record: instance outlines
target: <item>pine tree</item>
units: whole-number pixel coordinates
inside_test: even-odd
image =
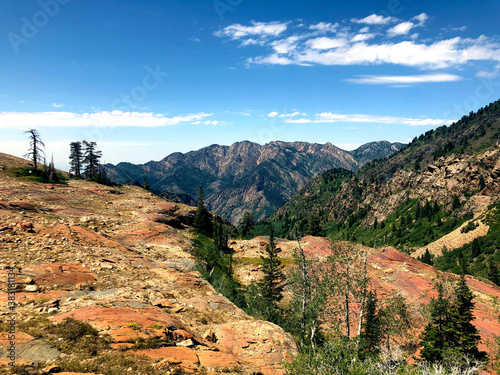
[[[497,285],[499,285],[500,287],[500,277],[497,266],[492,262],[494,261],[490,261],[488,269],[488,279]]]
[[[452,306],[450,300],[446,298],[443,284],[440,283],[435,286],[438,292],[438,297],[431,300],[429,307],[431,317],[429,322],[425,328],[420,344],[423,348],[421,354],[423,359],[430,362],[442,361],[449,347],[453,347],[457,340],[454,327],[455,319],[452,312]]]
[[[198,233],[208,237],[213,237],[213,230],[210,213],[208,211],[205,207],[204,202],[204,193],[203,188],[200,184],[199,188],[198,201],[197,209],[195,214],[193,227]]]
[[[461,206],[460,200],[456,194],[454,194],[452,200],[452,210],[456,210],[460,208]]]
[[[85,177],[88,179],[92,179],[98,177],[100,173],[100,159],[102,156],[102,152],[96,150],[96,146],[97,146],[96,142],[91,142],[83,141],[84,153],[84,158],[82,162],[85,166]]]
[[[30,142],[30,146],[27,154],[23,156],[33,161],[34,165],[34,170],[36,174],[38,170],[38,163],[44,162],[45,154],[42,148],[46,147],[45,146],[38,131],[34,129],[30,129],[24,132],[29,135]]]
[[[473,295],[466,282],[465,276],[462,274],[459,282],[455,289],[455,307],[457,320],[455,328],[458,334],[457,343],[457,348],[460,353],[465,356],[471,357],[479,361],[485,359],[487,353],[479,351],[478,346],[480,339],[477,328],[471,323],[474,319],[473,311],[475,304],[473,301]]]
[[[443,284],[436,285],[438,292],[438,298],[431,301],[429,308],[431,314],[431,318],[424,331],[421,342],[422,349],[421,354],[422,358],[428,361],[433,362],[453,359],[458,360],[468,357],[480,361],[486,359],[486,353],[479,351],[478,346],[480,338],[477,329],[472,323],[474,319],[473,312],[474,306],[473,295],[466,283],[464,274],[454,289],[454,294],[453,298],[446,298],[444,294],[444,288]]]
[[[316,214],[313,213],[309,215],[307,227],[306,234],[313,236],[323,236],[324,232],[321,226],[321,218]]]
[[[266,256],[260,256],[263,263],[262,270],[264,275],[258,283],[258,286],[264,299],[276,309],[277,308],[277,304],[283,297],[283,291],[285,283],[285,276],[283,271],[284,267],[281,261],[278,257],[278,255],[282,250],[276,247],[273,228],[271,225],[270,230],[269,243],[265,246]]]
[[[69,155],[70,163],[70,172],[74,174],[77,178],[81,178],[81,169],[83,158],[82,142],[78,141],[70,143],[70,157]]]
[[[370,291],[368,294],[365,309],[365,314],[363,324],[363,330],[360,339],[359,351],[361,356],[363,357],[370,354],[372,355],[378,353],[382,337],[382,324],[380,315],[378,309],[378,302],[376,292]]]
[[[252,231],[253,231],[255,227],[255,223],[253,214],[249,211],[245,211],[242,218],[239,223],[238,226],[239,229],[242,237],[245,238],[252,235]]]
[[[143,181],[143,187],[144,189],[149,191],[150,190],[150,186],[146,178],[144,176]]]

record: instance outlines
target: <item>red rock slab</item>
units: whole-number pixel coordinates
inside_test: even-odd
[[[38,285],[72,285],[89,283],[93,283],[97,281],[97,276],[88,269],[88,268],[77,265],[64,264],[60,263],[54,263],[52,264],[47,264],[26,266],[22,269],[21,276],[29,276],[33,278],[34,282]]]
[[[126,341],[126,336],[133,338],[139,335],[139,330],[132,329],[129,325],[134,322],[140,329],[151,329],[154,324],[161,324],[165,327],[174,328],[181,326],[179,322],[168,314],[164,313],[161,309],[147,308],[117,307],[106,307],[91,305],[52,317],[53,321],[60,321],[68,317],[87,322],[96,328],[106,330],[119,342]]]
[[[291,356],[296,356],[298,353],[295,341],[292,336],[276,325],[268,322],[260,321],[247,321],[242,324],[242,322],[235,322],[223,324],[216,327],[214,331],[217,342],[217,346],[221,351],[238,357],[246,362],[252,367],[260,369],[265,366],[270,366],[276,369],[282,369],[282,362]]]
[[[195,364],[199,364],[199,359],[194,350],[184,347],[163,347],[156,349],[146,349],[142,350],[130,351],[129,353],[136,355],[142,355],[150,358],[157,359],[166,359],[172,364],[188,363]]]
[[[201,366],[206,367],[210,369],[227,368],[232,368],[241,366],[242,362],[238,358],[233,355],[221,352],[207,351],[199,351],[197,353]]]
[[[92,230],[82,227],[78,225],[70,226],[71,233],[79,234],[84,237],[88,241],[94,241],[107,246],[117,248],[124,251],[129,251],[119,243],[113,240],[107,238],[99,234]]]
[[[57,290],[48,291],[39,293],[30,293],[20,292],[15,294],[15,301],[21,304],[28,303],[32,301],[37,302],[43,300],[48,300],[50,301],[63,298],[72,292]],[[7,302],[8,298],[8,293],[0,293],[0,304]]]
[[[305,253],[310,256],[312,255],[319,256],[327,257],[328,256],[333,255],[332,247],[332,243],[328,238],[309,236],[305,236],[302,240],[303,244],[302,245]]]
[[[127,352],[134,355],[144,356],[155,359],[160,359],[168,362],[173,365],[177,365],[185,371],[188,372],[194,372],[198,369],[199,359],[194,350],[184,347],[164,347],[157,349],[149,349],[133,351]]]

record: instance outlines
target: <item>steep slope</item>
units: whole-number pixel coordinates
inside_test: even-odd
[[[355,174],[337,170],[329,171],[317,177],[292,199],[269,218],[267,222],[275,222],[279,236],[289,236],[306,231],[308,218],[311,213],[315,213],[322,218],[323,229],[333,238],[360,241],[372,244],[390,244],[409,251],[421,248],[447,234],[490,208],[499,200],[500,186],[500,100],[481,109],[476,113],[471,113],[449,127],[444,126],[428,132],[413,140],[409,146],[384,161],[371,162]]]
[[[136,186],[109,187],[85,181],[70,180],[67,184],[40,184],[23,177],[13,177],[16,168],[28,162],[0,154],[0,367],[6,367],[9,344],[9,311],[7,284],[11,266],[15,275],[16,352],[18,365],[31,365],[30,374],[66,371],[109,374],[114,373],[154,374],[177,373],[179,366],[184,372],[209,373],[244,373],[283,374],[282,362],[297,353],[293,338],[274,324],[255,320],[221,295],[194,270],[195,259],[191,254],[193,236],[189,230],[195,208],[168,202]],[[64,318],[73,318],[91,325],[91,327],[69,321]],[[27,373],[20,367],[11,369],[10,374]]]
[[[458,276],[440,271],[390,247],[386,247],[378,249],[356,245],[357,250],[361,248],[367,253],[367,274],[371,285],[381,298],[397,295],[403,296],[410,305],[415,317],[414,321],[417,326],[415,337],[405,337],[418,342],[418,337],[425,324],[425,320],[420,315],[424,306],[429,304],[431,298],[436,298],[435,282],[447,280],[458,280]],[[490,352],[490,358],[494,358],[491,342],[500,334],[500,323],[498,319],[497,300],[500,296],[500,287],[483,279],[467,276],[467,282],[475,297],[474,324],[478,329],[481,336],[480,349]],[[243,240],[234,241],[232,246],[235,251],[236,273],[242,281],[249,283],[258,280],[262,275],[258,260],[263,251],[268,237],[257,237],[251,240]],[[336,248],[354,245],[343,242],[332,242],[325,238],[308,236],[301,239],[301,245],[307,256],[323,259],[332,254]],[[293,255],[293,249],[297,248],[297,242],[278,239],[277,246],[282,250],[280,256],[284,264],[291,264]]]
[[[184,154],[176,153],[170,155],[158,162],[152,161],[143,165],[135,165],[128,163],[121,163],[115,166],[107,165],[108,171],[115,181],[122,183],[133,180],[142,182],[145,177],[152,189],[196,197],[199,185],[204,186],[207,203],[213,212],[225,217],[235,224],[240,220],[245,210],[252,210],[257,220],[263,219],[287,201],[316,175],[334,167],[339,167],[351,170],[357,170],[359,166],[372,157],[381,157],[398,149],[403,145],[384,142],[376,143],[355,154],[360,157],[361,163],[357,161],[353,153],[344,151],[330,144],[313,144],[302,142],[289,143],[277,141],[269,143],[263,146],[252,142],[241,142],[228,146],[214,145]]]

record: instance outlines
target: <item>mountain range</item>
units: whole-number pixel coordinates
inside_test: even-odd
[[[192,196],[196,198],[200,184],[204,189],[206,205],[214,212],[226,218],[236,225],[246,210],[252,211],[256,220],[262,220],[288,201],[315,176],[332,168],[340,168],[356,171],[369,161],[386,157],[404,148],[406,144],[385,141],[368,143],[351,152],[343,150],[329,143],[317,144],[302,142],[271,142],[264,145],[246,141],[235,143],[230,146],[212,145],[199,150],[186,153],[174,153],[159,161],[153,161],[140,165],[123,162],[116,165],[106,164],[107,172],[114,181],[120,183],[141,183],[147,181],[152,191],[169,195],[168,198],[183,203],[193,204]]]

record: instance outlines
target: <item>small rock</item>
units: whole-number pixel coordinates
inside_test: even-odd
[[[188,340],[185,340],[176,344],[176,346],[187,347],[193,347],[195,345],[193,341],[190,339],[186,339]]]
[[[203,339],[212,342],[216,342],[216,338],[215,333],[211,330],[213,329],[209,329],[202,335]]]
[[[47,312],[49,314],[56,313],[60,310],[56,307],[52,307],[48,309]]]
[[[36,285],[28,285],[25,287],[25,291],[28,292],[37,292],[39,291],[39,287]]]

